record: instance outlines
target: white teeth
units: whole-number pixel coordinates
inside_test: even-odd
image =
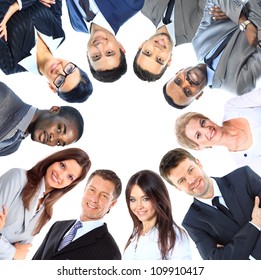
[[[96,207],[88,203],[87,204],[88,206],[93,209],[96,209]]]

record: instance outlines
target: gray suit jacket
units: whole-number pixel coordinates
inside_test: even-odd
[[[260,46],[256,47],[256,48],[249,45],[244,34],[238,27],[238,20],[241,12],[243,11],[247,13],[247,17],[256,25],[259,31],[258,36],[260,32],[261,12],[261,8],[258,4],[258,0],[252,0],[244,7],[240,0],[207,0],[203,18],[196,34],[192,42],[195,51],[199,62],[202,62],[207,55],[215,46],[218,43],[225,38],[229,33],[234,33],[226,46],[218,64],[213,80],[212,85],[213,88],[222,88],[237,94],[240,95],[250,91],[256,87],[256,81],[261,75],[261,50]],[[226,14],[230,18],[227,20],[223,20],[213,21],[208,9],[214,5],[219,6]]]
[[[176,45],[179,45],[183,43],[187,43],[191,42],[192,38],[193,38],[200,23],[201,19],[203,15],[203,11],[205,4],[206,0],[175,0],[175,6],[174,23],[175,29]],[[168,4],[169,0],[145,0],[144,5],[141,11],[145,16],[149,18],[156,27],[157,27],[162,18]]]
[[[31,106],[25,103],[7,86],[4,83],[0,82],[0,143],[6,135],[19,123],[29,110]],[[0,156],[4,156],[15,152],[19,147],[21,143],[22,139],[17,139],[17,141],[12,143],[4,149],[0,151]]]

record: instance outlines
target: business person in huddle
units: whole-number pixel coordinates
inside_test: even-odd
[[[59,57],[56,53],[58,49],[65,39],[65,34],[62,28],[62,23],[61,19],[62,13],[62,0],[57,0],[55,3],[48,0],[39,1],[27,0],[15,1],[9,0],[0,5],[0,33],[0,68],[6,75],[26,71],[44,76],[47,80],[51,91],[55,93],[66,102],[75,103],[80,103],[86,101],[92,93],[93,87],[88,75],[74,63],[65,59]],[[46,2],[51,2],[50,8],[46,6]]]
[[[172,215],[172,210],[170,198],[165,184],[159,175],[150,170],[142,170],[132,175],[127,184],[126,190],[125,192],[128,209],[133,222],[133,230],[125,247],[123,255],[123,259],[134,260],[161,260],[184,259],[191,259],[189,240],[187,235],[184,230],[179,227],[174,221]]]
[[[0,238],[0,260],[12,260],[25,259],[33,239],[42,229],[48,221],[52,218],[53,210],[53,206],[56,202],[85,178],[91,166],[91,161],[85,151],[77,148],[70,148],[57,152],[43,159],[33,166],[30,170],[26,170],[19,168],[12,168],[0,177]]]
[[[123,24],[140,11],[144,3],[144,0],[125,0],[120,2],[117,0],[66,0],[69,15],[71,24],[74,30],[78,32],[82,32],[90,34],[87,44],[87,58],[91,72],[94,78],[102,82],[113,82],[121,78],[127,71],[127,66],[125,54],[126,51],[124,47],[116,38],[117,33]]]
[[[194,112],[189,112],[179,116],[176,120],[176,136],[179,143],[183,147],[195,150],[200,150],[217,146],[222,146],[226,147],[230,154],[234,159],[238,167],[245,165],[250,166],[257,174],[261,175],[261,148],[259,142],[261,138],[261,121],[260,117],[261,113],[261,89],[256,89],[244,95],[235,97],[227,101],[224,107],[224,113],[222,125],[218,125],[207,117],[200,113]]]
[[[36,252],[33,258],[35,260],[117,260],[121,259],[121,254],[117,244],[108,230],[107,225],[104,221],[104,217],[117,202],[117,200],[121,193],[122,188],[121,181],[115,172],[105,169],[98,169],[91,174],[87,182],[81,203],[82,211],[77,219],[60,221],[55,222],[47,234],[42,243]]]
[[[0,82],[0,156],[5,156],[15,152],[20,146],[21,142],[25,140],[30,134],[31,140],[50,146],[65,146],[73,143],[79,140],[82,136],[84,128],[84,121],[80,112],[72,106],[53,106],[49,109],[39,109],[25,103],[4,83]]]
[[[204,171],[201,162],[187,151],[181,148],[177,148],[166,153],[161,160],[159,168],[161,176],[178,190],[183,192],[195,198],[194,199],[183,220],[182,224],[196,245],[201,257],[206,260],[236,260],[261,259],[261,210],[260,206],[261,192],[261,178],[251,169],[247,166],[239,168],[222,177],[209,177]]]
[[[199,99],[202,95],[206,87],[225,90],[235,94],[240,95],[249,92],[254,89],[259,85],[261,77],[261,70],[260,66],[261,60],[261,48],[260,44],[261,38],[260,30],[261,26],[261,8],[259,0],[242,1],[238,0],[207,0],[203,17],[196,34],[192,41],[192,44],[198,60],[198,64],[180,69],[163,87],[163,93],[168,104],[178,109],[182,109],[188,106],[194,101]],[[216,4],[227,15],[228,19],[220,20],[213,20],[210,10]]]

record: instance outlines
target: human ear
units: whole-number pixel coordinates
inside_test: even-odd
[[[59,112],[60,111],[60,107],[58,106],[52,106],[50,110],[51,113],[55,112]]]
[[[203,91],[202,91],[194,98],[197,100],[203,95]]]
[[[125,55],[126,51],[122,44],[119,42],[118,43],[119,47]]]
[[[57,93],[56,88],[49,82],[48,81],[48,85],[52,92],[53,91],[55,93]]]

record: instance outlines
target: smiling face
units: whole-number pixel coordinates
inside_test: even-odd
[[[166,65],[169,66],[171,62],[171,59],[173,43],[169,35],[165,33],[160,33],[153,36],[143,43],[140,47],[140,53],[137,59],[137,64],[144,70],[146,70],[155,75],[160,74],[163,69],[164,69]]]
[[[171,169],[168,177],[171,182],[176,186],[178,190],[183,191],[189,195],[194,197],[205,198],[211,198],[213,195],[213,187],[211,179],[206,175],[202,168],[202,166],[199,161],[195,162],[190,159],[186,158],[185,160],[181,161],[179,165],[175,168]]]
[[[212,146],[220,144],[220,142],[222,138],[222,131],[220,127],[215,124],[215,123],[208,119],[202,118],[201,119],[195,118],[196,119],[191,119],[187,124],[185,129],[185,133],[188,138],[198,144],[198,148],[201,149]]]
[[[63,146],[68,145],[74,142],[78,139],[78,131],[74,123],[63,117],[60,117],[56,111],[55,112],[51,110],[43,114],[35,121],[34,125],[30,128],[31,138],[34,141],[51,146]]]
[[[42,74],[47,78],[49,82],[49,86],[54,90],[56,91],[57,89],[53,83],[60,73],[60,75],[66,75],[63,69],[68,65],[69,61],[62,59],[52,58],[47,61],[44,66]],[[64,84],[59,88],[59,91],[64,92],[69,92],[79,84],[81,78],[80,71],[77,67],[76,67],[74,71],[66,77]]]
[[[138,219],[142,222],[149,222],[155,224],[156,220],[156,212],[152,204],[150,199],[143,191],[138,185],[134,185],[132,188],[130,193],[129,204],[131,210]]]
[[[112,69],[118,67],[120,63],[120,56],[121,58],[120,48],[124,53],[125,51],[122,46],[116,39],[114,35],[106,29],[95,26],[91,30],[90,38],[87,45],[87,54],[89,61],[91,65],[96,71],[99,70],[103,71]]]
[[[104,180],[100,175],[95,175],[90,181],[87,185],[85,189],[84,194],[82,201],[82,209],[81,220],[84,221],[96,220],[100,219],[116,204],[117,200],[113,196],[115,188],[114,184],[108,180]]]
[[[60,162],[56,162],[50,165],[48,168],[44,177],[45,182],[46,192],[48,192],[52,190],[53,189],[61,189],[67,186],[68,186],[78,178],[79,178],[82,172],[82,168],[78,163],[76,160],[72,159],[70,160],[65,160]]]
[[[181,70],[176,74],[174,78],[168,81],[166,88],[166,92],[172,99],[177,105],[183,106],[188,105],[196,99],[198,99],[203,94],[203,90],[207,84],[207,77],[205,64],[199,64],[194,67],[189,67]]]

